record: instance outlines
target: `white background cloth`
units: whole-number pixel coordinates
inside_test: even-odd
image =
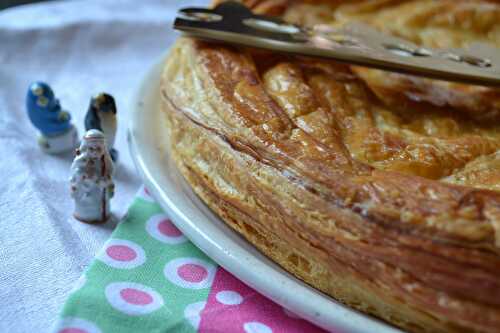
[[[149,1],[89,0],[78,1],[51,2],[13,8],[0,12],[0,263],[0,332],[45,332],[49,331],[73,285],[113,230],[116,220],[97,226],[83,224],[72,218],[73,203],[70,198],[68,179],[72,155],[54,156],[43,154],[38,148],[35,131],[28,119],[25,108],[25,95],[30,82],[39,80],[48,82],[61,102],[62,107],[70,112],[81,136],[83,132],[83,121],[91,95],[104,91],[112,94],[117,101],[119,123],[115,147],[119,150],[120,158],[115,173],[116,192],[111,208],[117,218],[122,217],[140,185],[125,142],[132,97],[140,80],[150,65],[158,59],[177,36],[170,28],[177,8],[193,4],[202,5],[207,1]]]

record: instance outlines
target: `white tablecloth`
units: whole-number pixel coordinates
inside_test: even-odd
[[[131,99],[138,83],[145,71],[168,47],[177,35],[170,29],[177,7],[205,3],[206,1],[184,1],[88,0],[77,1],[51,2],[13,8],[0,13],[0,159],[0,332],[45,332],[49,330],[74,283],[110,234],[116,222],[125,212],[140,184],[129,154],[126,141],[126,132]],[[121,154],[115,175],[116,193],[112,203],[112,210],[117,219],[100,226],[82,224],[72,218],[73,204],[69,196],[68,182],[71,154],[53,156],[42,153],[36,144],[36,132],[29,122],[25,108],[25,96],[29,83],[38,80],[46,81],[52,86],[63,107],[70,111],[81,136],[83,132],[83,120],[91,95],[103,91],[111,93],[117,101],[119,120],[116,147]]]

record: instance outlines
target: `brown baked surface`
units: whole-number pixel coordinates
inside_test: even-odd
[[[165,65],[162,81],[162,107],[166,116],[172,156],[183,175],[205,202],[231,226],[267,255],[298,277],[342,302],[408,330],[418,332],[500,332],[500,90],[428,80],[304,57],[295,57],[180,38],[173,49]],[[307,25],[320,24],[337,25],[352,21],[363,21],[387,33],[400,36],[429,47],[464,47],[477,40],[500,47],[500,4],[492,1],[346,1],[319,2],[268,0],[246,2],[257,12],[283,16],[287,20]]]

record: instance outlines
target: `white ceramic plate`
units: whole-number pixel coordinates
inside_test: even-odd
[[[197,246],[211,258],[245,283],[280,305],[323,328],[338,332],[367,333],[395,333],[400,331],[386,324],[347,307],[297,279],[263,255],[244,239],[227,226],[200,200],[177,170],[173,162],[169,157],[167,138],[163,136],[164,117],[160,114],[159,103],[160,97],[159,84],[162,65],[163,61],[159,61],[145,76],[138,90],[132,106],[131,121],[128,136],[131,155],[138,170],[147,188],[180,230]]]

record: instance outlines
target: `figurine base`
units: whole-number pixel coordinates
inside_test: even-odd
[[[79,216],[77,214],[73,214],[73,217],[79,221],[88,224],[103,224],[107,222],[109,220],[110,216],[111,215],[106,216],[105,219],[89,220]]]
[[[75,202],[75,209],[73,215],[76,219],[82,222],[90,224],[99,224],[104,223],[110,218],[111,214],[109,205],[109,201],[102,201],[103,193],[97,189],[93,189],[97,191],[91,191],[87,193],[88,197],[83,201],[79,201]]]
[[[77,129],[72,125],[65,133],[55,136],[46,136],[42,134],[39,134],[38,141],[39,145],[44,152],[51,154],[57,154],[73,150],[77,147],[78,141],[78,136]]]

